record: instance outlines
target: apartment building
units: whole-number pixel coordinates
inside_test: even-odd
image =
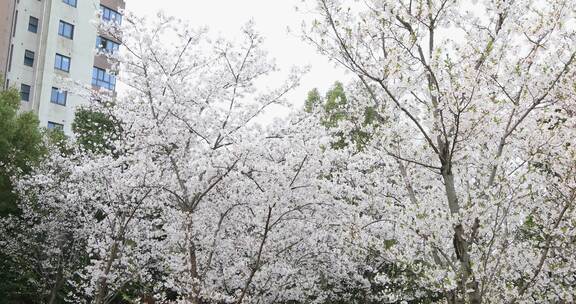
[[[0,73],[5,80],[4,87],[16,87],[21,93],[21,110],[37,112],[42,127],[63,129],[66,134],[72,134],[71,126],[76,108],[86,103],[85,99],[65,89],[70,80],[89,85],[93,88],[114,91],[116,82],[114,72],[109,71],[112,66],[103,53],[118,51],[119,42],[99,32],[93,21],[98,18],[108,21],[121,22],[122,18],[119,11],[125,7],[125,0],[0,0]]]

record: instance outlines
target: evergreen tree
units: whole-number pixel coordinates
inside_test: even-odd
[[[38,128],[39,122],[37,116],[31,112],[18,112],[20,101],[20,96],[17,90],[13,88],[0,91],[0,199],[0,216],[5,216],[17,212],[16,202],[18,197],[13,191],[12,176],[17,176],[29,172],[32,166],[37,163],[45,151],[42,140],[42,136],[41,132]]]

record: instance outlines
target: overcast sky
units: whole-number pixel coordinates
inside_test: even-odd
[[[233,37],[240,33],[240,27],[252,19],[258,32],[265,37],[264,46],[271,57],[275,58],[278,66],[283,74],[287,74],[290,68],[295,65],[300,66],[311,65],[311,71],[303,78],[301,86],[287,97],[296,106],[301,106],[309,89],[316,87],[325,92],[336,80],[345,81],[351,77],[340,68],[329,62],[325,57],[318,55],[315,49],[300,39],[301,24],[304,19],[310,16],[305,13],[296,11],[295,6],[299,4],[301,0],[155,0],[127,0],[127,9],[141,15],[154,16],[158,10],[163,10],[166,14],[187,20],[196,26],[208,26],[210,34],[226,37]],[[273,87],[279,84],[281,77],[274,77],[267,85]],[[270,115],[274,116],[280,114],[276,108]]]

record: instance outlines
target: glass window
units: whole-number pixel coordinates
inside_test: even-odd
[[[13,57],[14,45],[12,44],[10,48],[9,56],[8,61],[8,72],[12,71],[11,70],[12,58]]]
[[[12,37],[15,37],[17,24],[19,11],[17,9],[15,12],[12,28],[11,31]]]
[[[35,53],[31,51],[27,50],[25,50],[24,59],[24,65],[32,67],[34,63],[34,61]]]
[[[63,3],[65,3],[71,6],[76,7],[77,5],[77,0],[63,0]]]
[[[61,36],[71,39],[73,39],[74,27],[75,26],[71,24],[60,20],[58,34]]]
[[[121,23],[121,21],[122,17],[120,13],[105,6],[101,5],[100,7],[101,15],[102,20],[108,22],[115,22],[119,24]]]
[[[55,63],[55,68],[62,71],[69,72],[70,68],[71,61],[70,57],[64,56],[60,54],[56,54]]]
[[[28,31],[35,33],[37,33],[38,27],[38,19],[34,17],[30,16],[29,21],[28,27]]]
[[[31,88],[30,86],[25,84],[21,84],[21,89],[20,93],[21,97],[21,100],[25,101],[29,101]]]
[[[115,86],[116,82],[115,76],[109,73],[108,73],[103,69],[98,68],[93,66],[92,85],[110,90],[115,90]]]
[[[47,128],[51,130],[57,130],[62,131],[64,126],[63,125],[63,124],[56,123],[54,122],[48,121]]]
[[[98,51],[104,52],[112,54],[118,51],[120,45],[117,43],[106,38],[99,36],[98,36],[96,40],[96,47]]]
[[[67,92],[65,91],[60,90],[59,88],[53,87],[52,86],[51,96],[51,100],[50,100],[52,103],[64,106],[66,105],[67,97]]]

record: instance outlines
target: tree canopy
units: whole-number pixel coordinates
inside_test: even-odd
[[[0,173],[0,216],[5,216],[8,214],[17,212],[17,195],[14,191],[11,177],[15,175],[21,175],[29,173],[34,165],[39,161],[41,157],[45,152],[38,120],[35,114],[31,112],[18,112],[20,104],[20,95],[16,89],[10,88],[6,90],[0,90],[0,131]]]
[[[123,44],[124,52],[116,57],[122,68],[123,94],[91,93],[91,105],[80,111],[73,127],[78,136],[46,145],[46,156],[36,163],[11,161],[13,147],[4,151],[11,164],[26,164],[25,171],[5,171],[18,196],[19,215],[0,219],[0,253],[15,264],[13,276],[28,283],[31,302],[46,303],[239,303],[323,304],[334,303],[570,303],[575,301],[576,271],[576,101],[576,0],[509,1],[383,0],[377,1],[313,0],[302,2],[313,15],[312,22],[304,27],[304,38],[324,55],[353,73],[354,80],[336,84],[325,94],[310,90],[304,107],[265,127],[256,122],[273,105],[287,105],[286,94],[300,84],[302,71],[292,70],[283,85],[266,90],[256,85],[278,70],[263,48],[263,39],[248,23],[235,42],[212,38],[207,32],[160,13],[153,22],[126,13],[121,31],[116,23],[102,23],[99,29]],[[7,118],[17,117],[17,94],[12,91],[4,114]],[[1,136],[17,148],[16,131]]]

